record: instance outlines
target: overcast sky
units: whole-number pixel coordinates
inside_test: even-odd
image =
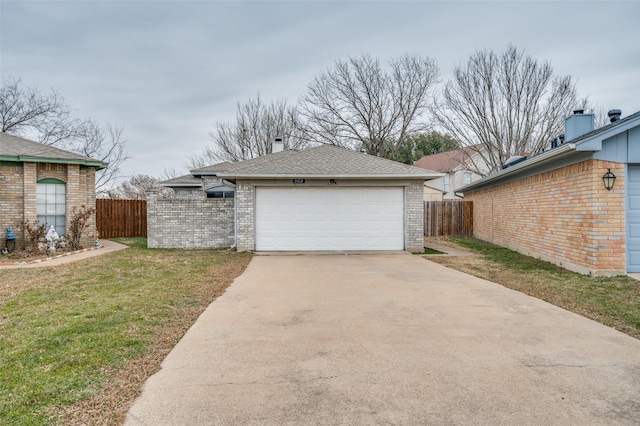
[[[501,53],[510,43],[539,60],[549,60],[558,74],[570,74],[577,82],[579,93],[606,109],[621,108],[624,116],[640,110],[640,1],[550,2],[366,1],[16,1],[0,0],[0,71],[3,77],[21,78],[24,85],[57,90],[75,110],[76,115],[123,126],[132,158],[125,163],[122,173],[127,177],[137,173],[160,176],[164,168],[186,173],[187,155],[199,153],[209,142],[208,134],[215,122],[234,120],[237,103],[259,95],[267,102],[283,99],[294,104],[314,75],[341,59],[367,52],[385,62],[404,53],[433,57],[438,62],[443,83],[448,79],[454,66],[465,62],[476,50],[491,49]]]

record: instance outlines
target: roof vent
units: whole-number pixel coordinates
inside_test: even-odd
[[[525,156],[512,156],[505,162],[502,168],[505,169],[521,162],[525,161],[528,158]]]
[[[272,143],[271,149],[271,153],[275,153],[280,152],[284,150],[284,145],[283,138],[281,137],[275,137]]]
[[[608,115],[611,123],[613,123],[619,120],[620,120],[621,115],[622,113],[620,109],[613,109],[608,112]]]

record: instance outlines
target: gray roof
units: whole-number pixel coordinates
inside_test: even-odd
[[[390,160],[330,145],[320,145],[301,151],[284,151],[236,163],[234,167],[217,175],[221,177],[234,179],[243,178],[328,178],[408,179],[429,179],[441,176],[440,174]]]
[[[230,169],[234,167],[238,163],[225,162],[215,164],[192,170],[190,170],[190,173],[195,176],[206,175],[215,175],[219,172],[225,171]]]
[[[202,179],[190,174],[166,180],[160,182],[160,186],[175,187],[202,187]]]
[[[94,159],[75,153],[6,133],[0,131],[0,161],[23,162],[59,163],[70,164],[78,164],[95,167],[99,169],[107,168],[108,164],[99,160]]]

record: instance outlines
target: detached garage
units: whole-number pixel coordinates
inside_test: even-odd
[[[323,145],[300,151],[278,150],[274,142],[275,153],[236,163],[222,163],[194,170],[188,175],[161,183],[175,191],[172,199],[160,199],[156,193],[147,197],[149,247],[176,248],[235,247],[242,251],[342,251],[423,250],[423,222],[424,216],[423,181],[440,177],[438,173],[330,145]]]

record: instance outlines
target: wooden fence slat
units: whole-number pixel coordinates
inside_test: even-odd
[[[147,237],[146,207],[146,200],[127,200],[105,199],[96,199],[96,219],[98,231],[101,238],[128,237]]]
[[[462,236],[473,236],[473,203],[469,201],[444,200],[446,201],[426,201],[424,204],[424,235],[431,237],[457,235]]]

